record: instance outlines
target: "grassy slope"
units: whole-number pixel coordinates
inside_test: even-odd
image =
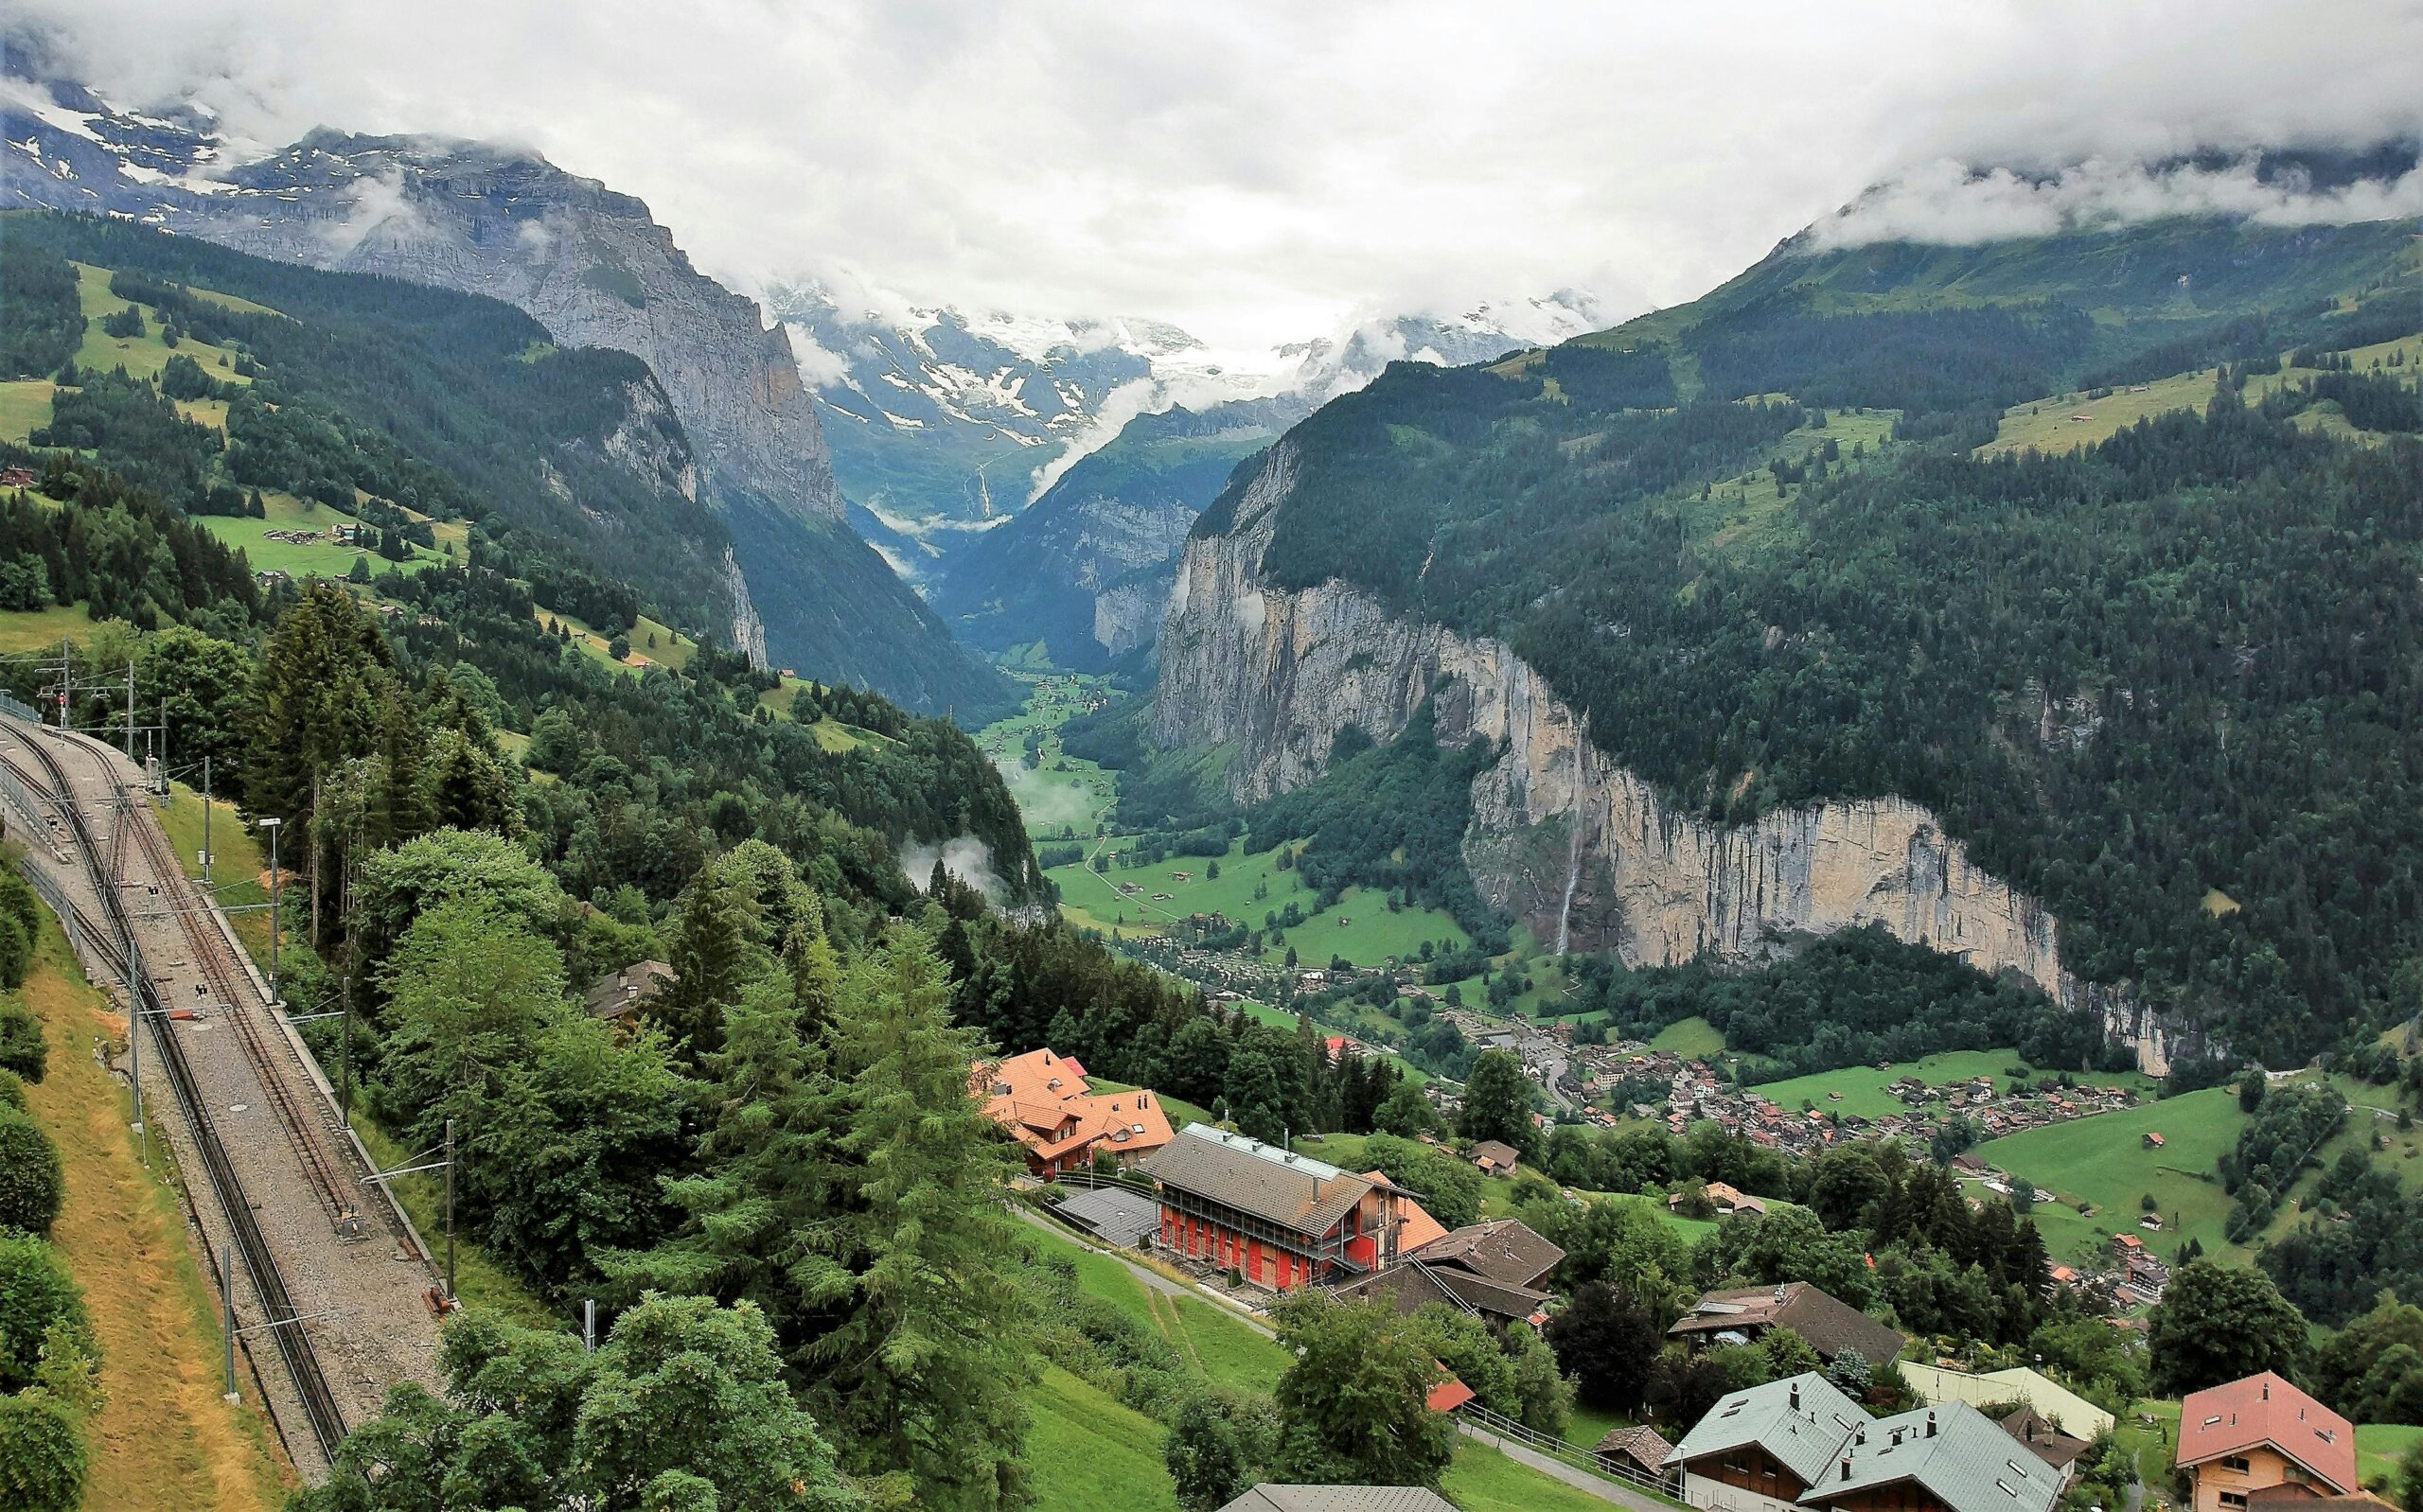
[[[157,378],[171,355],[190,355],[213,379],[247,386],[252,380],[234,372],[234,353],[221,347],[186,337],[173,351],[162,340],[156,313],[146,309],[146,333],[138,338],[113,338],[100,333],[98,320],[125,308],[130,303],[108,290],[112,274],[105,270],[76,262],[80,304],[88,324],[85,337],[74,359],[79,367],[104,371],[123,367],[132,378]]]
[[[0,439],[19,445],[26,443],[31,431],[48,424],[51,418],[56,384],[45,378],[0,381]]]
[[[1111,1507],[1144,1512],[1176,1512],[1176,1491],[1161,1455],[1165,1431],[1157,1423],[1055,1366],[1047,1367],[1038,1385],[1028,1394],[1034,1416],[1025,1457],[1037,1512],[1097,1512]]]
[[[2222,1230],[2233,1200],[2222,1190],[2216,1166],[2220,1154],[2233,1144],[2244,1120],[2232,1091],[2216,1087],[2136,1108],[2024,1132],[1980,1146],[1979,1156],[2057,1193],[2059,1204],[2038,1204],[2033,1215],[2051,1252],[2065,1259],[2106,1245],[2115,1232],[2137,1233],[2141,1195],[2152,1193],[2167,1228],[2161,1236],[2142,1235],[2166,1257],[2193,1236],[2212,1254],[2244,1256],[2244,1251],[2226,1242]],[[2160,1151],[2144,1149],[2141,1136],[2149,1131],[2163,1134],[2167,1145]],[[2077,1212],[2081,1200],[2097,1207],[2091,1218]]]
[[[1670,1024],[1648,1043],[1653,1049],[1671,1050],[1687,1058],[1699,1059],[1722,1053],[1725,1047],[1724,1036],[1704,1018],[1696,1015]]]
[[[2028,1067],[2016,1050],[1990,1050],[1946,1052],[1880,1069],[1873,1066],[1853,1067],[1760,1084],[1753,1089],[1791,1111],[1807,1101],[1818,1109],[1873,1118],[1902,1111],[1903,1105],[1886,1088],[1905,1076],[1916,1076],[1931,1086],[1970,1080],[1982,1075],[1993,1078],[1998,1086],[2007,1083],[2006,1071],[2024,1068],[2031,1078],[2043,1068]],[[2088,1073],[2078,1078],[2085,1085],[2130,1085],[2149,1098],[2156,1088],[2151,1080],[2137,1073]],[[1840,1092],[1840,1101],[1829,1097]]]
[[[2203,409],[2215,395],[2217,369],[2205,368],[2120,389],[2093,400],[2081,390],[2016,405],[2004,413],[1995,440],[1978,449],[1981,457],[2033,448],[2053,453],[2070,451],[2104,440],[2140,420],[2171,412]],[[2381,375],[2412,380],[2423,357],[2423,337],[2410,337],[2352,350],[2346,355],[2357,372],[2372,372],[2379,363]],[[2285,368],[2281,374],[2251,377],[2245,396],[2251,404],[2286,384],[2318,377],[2318,370]],[[2340,434],[2361,435],[2348,427],[2330,408]],[[2386,365],[2395,354],[2404,358],[2397,368]]]
[[[411,561],[390,564],[367,549],[325,540],[306,544],[268,539],[270,530],[326,532],[340,524],[357,522],[353,517],[326,505],[306,501],[279,491],[263,494],[264,518],[203,517],[201,523],[224,544],[241,549],[255,571],[283,571],[295,577],[343,578],[358,559],[367,558],[375,574],[394,565],[407,571],[418,571],[446,559],[440,554],[415,545]]]
[[[1494,1449],[1467,1439],[1459,1439],[1453,1463],[1442,1480],[1441,1491],[1463,1512],[1604,1512],[1607,1501],[1523,1466]]]
[[[52,1236],[85,1292],[103,1354],[102,1381],[109,1399],[92,1425],[92,1478],[85,1505],[96,1508],[264,1512],[281,1503],[292,1474],[274,1459],[271,1436],[251,1393],[239,1407],[224,1402],[217,1298],[188,1245],[177,1198],[163,1179],[164,1154],[154,1140],[149,1166],[139,1162],[129,1134],[131,1112],[125,1092],[88,1052],[97,1036],[122,1037],[125,1020],[83,978],[56,926],[46,923],[24,997],[43,1024],[50,1050],[45,1081],[27,1088],[30,1109],[60,1147],[66,1169],[67,1202]]]

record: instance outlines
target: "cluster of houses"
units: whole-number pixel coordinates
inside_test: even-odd
[[[1729,1394],[1672,1444],[1654,1427],[1613,1429],[1592,1450],[1601,1468],[1711,1512],[2051,1512],[2092,1442],[2113,1426],[2112,1415],[2033,1369],[1979,1374],[1905,1362],[1901,1377],[1924,1405],[1880,1418],[1817,1371]],[[1234,1133],[1196,1123],[1168,1134],[1165,1122],[1148,1127],[1150,1149],[1124,1151],[1141,1183],[1105,1184],[1062,1199],[1060,1216],[1114,1244],[1155,1249],[1194,1270],[1276,1293],[1313,1287],[1412,1311],[1438,1303],[1502,1328],[1544,1325],[1563,1249],[1517,1220],[1487,1221],[1449,1231],[1383,1170],[1354,1171]],[[2177,1463],[2195,1486],[2194,1512],[2246,1512],[2315,1498],[2362,1503],[2350,1425],[2279,1377],[2264,1375],[2191,1396],[2184,1402]],[[1753,1344],[1781,1328],[1801,1338],[1826,1366],[1900,1360],[1908,1343],[1901,1332],[1805,1281],[1707,1292],[1670,1329],[1671,1338],[1696,1347]],[[1027,1147],[1035,1170],[1117,1139],[1117,1127],[1081,1112],[1096,1098],[1074,1062],[1043,1050],[977,1070],[990,1091],[989,1108]],[[1428,1508],[1424,1493],[1397,1488],[1306,1487],[1265,1486],[1229,1505],[1249,1512]],[[2114,1264],[2128,1284],[2158,1288],[2166,1275],[2134,1234],[2114,1239]],[[1473,1393],[1449,1379],[1431,1395],[1434,1410],[1465,1410]],[[1740,1211],[1759,1200],[1716,1184],[1708,1197]]]
[[[1715,1512],[2052,1512],[2095,1435],[2110,1429],[2110,1416],[2028,1370],[1967,1379],[1973,1390],[2002,1393],[1980,1403],[1972,1396],[1921,1391],[1924,1405],[1880,1418],[1817,1371],[1750,1387],[1725,1396],[1671,1446],[1650,1428],[1622,1428],[1608,1433],[1596,1451],[1603,1467],[1622,1476],[1648,1480],[1690,1507]],[[2276,1374],[2266,1373],[2190,1395],[2184,1402],[2175,1464],[2191,1486],[2192,1512],[2290,1512],[2323,1502],[2350,1512],[2389,1512],[2389,1505],[2360,1486],[2353,1425]],[[1258,1486],[1221,1512],[1452,1512],[1452,1503],[1419,1487]],[[2045,1401],[2029,1395],[2039,1383],[2050,1390]]]
[[[1757,1089],[1724,1083],[1706,1062],[1639,1046],[1576,1047],[1576,1071],[1583,1093],[1596,1097],[1624,1083],[1654,1079],[1669,1088],[1663,1105],[1633,1103],[1624,1112],[1633,1118],[1660,1118],[1678,1135],[1695,1123],[1711,1121],[1767,1149],[1808,1155],[1842,1140],[1899,1139],[1922,1152],[1954,1117],[1965,1118],[1985,1140],[2135,1105],[2139,1096],[2127,1086],[2051,1086],[2006,1089],[1990,1075],[1933,1085],[1908,1075],[1889,1086],[1902,1111],[1872,1116],[1823,1104],[1789,1109]]]

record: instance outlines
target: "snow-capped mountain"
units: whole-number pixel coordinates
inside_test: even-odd
[[[699,273],[643,201],[561,169],[533,152],[486,143],[317,131],[277,150],[225,139],[210,113],[191,104],[130,111],[70,80],[37,77],[38,59],[12,47],[0,84],[0,208],[45,208],[114,217],[306,266],[386,275],[500,299],[535,316],[561,345],[619,349],[646,361],[661,383],[704,471],[699,501],[721,517],[733,539],[731,640],[771,661],[873,686],[921,711],[984,706],[1008,685],[964,650],[915,595],[842,522],[844,509],[818,419],[785,330],[768,325],[757,304]]]
[[[1605,327],[1629,313],[1576,292],[1485,306],[1455,315],[1400,315],[1361,320],[1323,337],[1256,353],[1222,354],[1169,323],[1132,318],[1057,320],[902,306],[816,282],[768,290],[767,306],[787,325],[805,381],[815,396],[841,485],[860,527],[906,575],[929,579],[976,535],[990,530],[1043,494],[1078,460],[1111,441],[1133,417],[1179,410],[1200,413],[1237,400],[1293,398],[1315,404],[1360,387],[1395,360],[1458,365]]]

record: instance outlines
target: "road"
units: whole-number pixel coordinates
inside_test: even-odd
[[[117,989],[115,931],[104,922],[122,914],[161,1010],[134,1016],[147,1134],[164,1137],[179,1167],[209,1275],[224,1286],[220,1256],[235,1252],[234,1308],[245,1353],[292,1458],[308,1478],[318,1479],[334,1436],[375,1415],[390,1387],[410,1380],[436,1390],[438,1319],[429,1294],[437,1278],[420,1240],[371,1174],[375,1168],[339,1118],[327,1082],[239,948],[222,912],[183,875],[135,767],[107,746],[0,718],[0,749],[12,835],[30,838],[25,863],[46,894],[79,916],[89,975]],[[64,774],[73,814],[58,802],[58,775]],[[102,882],[115,888],[118,915],[97,890]]]

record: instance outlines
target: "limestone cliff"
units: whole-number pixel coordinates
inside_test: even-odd
[[[1976,866],[1926,809],[1898,798],[1843,800],[1771,813],[1753,824],[1724,829],[1672,810],[1649,784],[1591,744],[1577,714],[1505,643],[1401,618],[1337,580],[1295,592],[1267,589],[1258,571],[1294,471],[1289,444],[1282,441],[1243,490],[1229,532],[1189,542],[1162,626],[1156,732],[1163,745],[1227,745],[1232,796],[1248,802],[1317,778],[1338,731],[1352,725],[1383,741],[1395,737],[1423,699],[1436,692],[1438,736],[1444,743],[1492,742],[1499,755],[1476,782],[1464,855],[1483,894],[1556,950],[1614,949],[1636,964],[1673,964],[1705,953],[1749,959],[1783,947],[1792,938],[1869,923],[1966,958],[1986,971],[2015,970],[2064,1001],[2096,1011],[2151,1071],[2167,1069],[2167,1033],[2122,994],[2079,982],[2061,968],[2054,919],[2038,902]]]

